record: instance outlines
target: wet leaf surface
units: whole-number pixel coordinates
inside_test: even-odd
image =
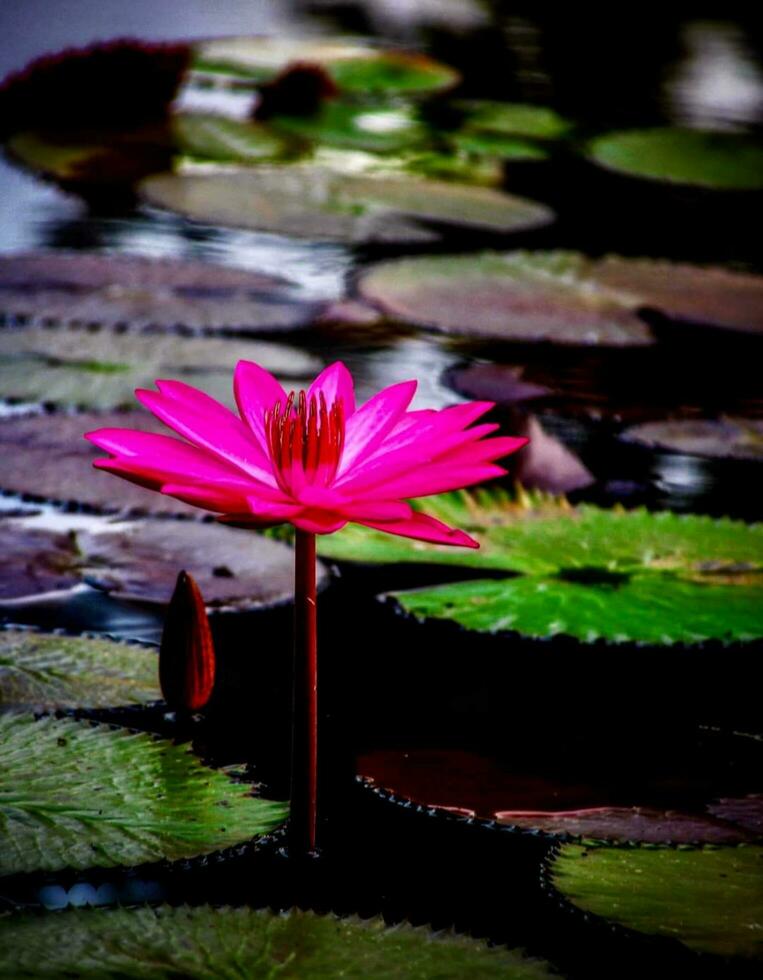
[[[596,138],[589,143],[588,154],[592,160],[604,167],[630,176],[718,190],[763,190],[763,143],[745,134],[722,132],[708,132],[687,129],[655,128],[612,132]]]
[[[658,449],[718,459],[763,460],[763,421],[754,419],[727,418],[720,420],[701,419],[654,422],[628,428],[621,435],[625,441],[646,446],[652,449]]]
[[[139,646],[98,639],[47,634],[9,629],[0,633],[0,707],[23,706],[48,709],[139,704],[160,700],[161,695],[158,683],[157,651]]]
[[[322,362],[297,348],[270,342],[236,338],[187,337],[175,332],[161,333],[117,332],[107,329],[48,328],[34,325],[0,329],[0,397],[20,401],[104,409],[135,405],[135,388],[152,388],[156,379],[170,377],[192,385],[234,408],[231,377],[236,363],[241,359],[255,361],[284,380],[297,378],[296,387],[306,387],[305,379],[318,371]]]
[[[64,718],[44,717],[38,721],[31,715],[11,713],[0,715],[2,766],[0,770],[4,845],[0,859],[0,874],[138,864],[153,860],[190,858],[238,844],[274,829],[286,817],[287,805],[251,797],[251,786],[231,781],[224,771],[208,768],[192,755],[187,745],[178,745],[141,733]]]
[[[759,887],[763,860],[763,847],[749,846],[679,850],[673,849],[586,847],[567,843],[562,847],[552,866],[552,880],[557,889],[577,907],[641,932],[671,937],[698,951],[718,954],[762,958],[760,932],[763,927],[763,893]]]
[[[503,978],[507,980],[538,980],[555,975],[547,963],[501,947],[491,948],[481,941],[404,924],[389,928],[382,919],[341,918],[296,909],[281,914],[248,908],[168,907],[69,911],[43,917],[27,915],[4,919],[0,925],[5,955],[0,954],[0,977],[57,976],[73,971],[82,977],[114,976],[163,980],[171,975],[201,980],[211,976],[225,980],[247,977],[317,978],[335,976],[359,976],[389,980],[397,976],[435,977],[450,980]]]
[[[289,151],[289,144],[269,127],[252,121],[230,119],[214,114],[184,112],[176,115],[171,122],[175,144],[178,151],[193,158],[226,162],[258,163],[284,157]]]
[[[254,170],[207,174],[178,174],[153,176],[141,184],[141,192],[148,203],[179,213],[195,220],[325,241],[364,243],[409,243],[437,241],[440,235],[427,224],[434,224],[497,233],[525,231],[544,226],[554,217],[547,207],[488,188],[401,177],[375,177],[345,174],[305,164],[288,167],[263,166]]]
[[[485,100],[462,100],[455,103],[457,108],[465,113],[465,123],[468,128],[477,131],[541,140],[552,140],[561,138],[567,135],[571,128],[571,124],[552,109],[536,105]]]
[[[40,253],[0,256],[0,308],[7,316],[49,319],[65,323],[128,324],[172,327],[177,325],[206,330],[216,329],[269,331],[288,330],[302,325],[313,315],[313,307],[292,298],[288,282],[269,275],[201,262],[60,252]]]
[[[370,108],[331,100],[327,102],[314,114],[289,116],[276,114],[269,122],[278,131],[317,143],[380,153],[395,153],[409,149],[426,140],[427,132],[411,112],[399,107]]]

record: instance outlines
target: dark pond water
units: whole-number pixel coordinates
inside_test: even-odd
[[[120,35],[172,39],[251,33],[353,32],[426,50],[464,72],[463,96],[548,104],[576,122],[580,140],[601,130],[667,123],[753,131],[763,129],[763,29],[740,4],[689,12],[682,5],[657,12],[615,9],[595,15],[574,9],[452,0],[405,3],[316,0],[309,4],[268,2],[80,2],[57,6],[40,0],[0,8],[0,76],[41,53]],[[763,520],[761,463],[711,462],[687,454],[636,450],[616,441],[624,425],[662,414],[763,417],[760,344],[735,337],[671,338],[653,350],[607,352],[524,344],[499,346],[450,340],[401,328],[357,326],[311,333],[304,346],[321,356],[347,362],[363,396],[406,376],[420,378],[416,407],[441,407],[459,398],[447,381],[469,364],[497,363],[521,369],[523,381],[562,392],[536,409],[534,423],[578,457],[592,478],[570,494],[573,499]],[[364,830],[340,820],[334,833],[344,841],[333,869],[311,872],[296,882],[278,860],[263,868],[254,898],[277,905],[295,899],[344,911],[376,911],[385,888],[388,918],[460,924],[492,937],[525,944],[556,959],[570,975],[594,975],[590,959],[576,957],[577,926],[535,892],[522,890],[534,876],[543,847],[520,852],[505,834],[498,844],[436,818],[418,824],[402,809],[391,821],[377,799],[364,798],[353,813],[363,813]],[[77,250],[205,260],[289,276],[295,296],[318,301],[338,300],[354,288],[359,271],[381,253],[193,223],[140,206],[90,209],[80,200],[0,159],[0,251]],[[507,187],[553,204],[560,220],[520,244],[710,263],[753,272],[763,271],[760,202],[697,211],[693,200],[672,202],[666,210],[643,208],[627,187],[601,184],[583,172],[571,153],[540,179],[520,174]],[[140,870],[128,878],[103,874],[52,882],[16,883],[25,899],[53,907],[97,901],[172,899],[226,901],[253,897],[229,870],[195,868],[156,879]],[[85,629],[156,640],[161,632],[161,616],[83,586],[72,595],[6,609],[4,615],[50,628]],[[580,753],[600,754],[574,804],[603,791],[611,767],[627,755],[626,770],[652,789],[638,742],[603,749],[590,731]],[[700,967],[671,950],[638,948],[628,974],[657,961],[713,975],[714,965]],[[473,728],[485,690],[456,691],[453,680],[438,691]],[[681,743],[653,797],[669,804],[676,770],[695,769],[694,745]],[[626,962],[629,950],[603,932],[594,933],[605,963]],[[442,251],[494,246],[496,241],[451,233],[443,239]],[[401,875],[411,861],[426,882],[390,881],[385,861]],[[501,415],[508,428],[528,425],[529,410],[513,407]],[[504,877],[500,901],[488,892],[485,867]],[[68,527],[72,523],[43,504],[41,522]],[[379,730],[364,732],[369,754],[379,747]],[[721,773],[705,794],[725,792],[727,771]],[[442,871],[442,849],[451,850],[453,880]],[[363,597],[347,622],[360,629]],[[589,687],[608,696],[606,682],[594,675]],[[416,692],[426,691],[426,677],[416,676]],[[230,643],[230,622],[217,625]],[[501,765],[512,771],[504,743]],[[453,749],[440,729],[437,744]],[[425,745],[425,732],[409,737]]]

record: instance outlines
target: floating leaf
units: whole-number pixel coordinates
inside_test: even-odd
[[[763,891],[759,885],[763,868],[763,848],[755,846],[691,849],[585,847],[569,844],[563,845],[552,866],[553,883],[560,892],[579,908],[644,933],[671,937],[698,951],[729,956],[741,956],[760,959],[763,952]]]
[[[0,919],[0,977],[24,978],[75,974],[82,978],[112,976],[142,980],[163,980],[171,975],[196,980],[230,980],[281,975],[288,978],[363,977],[389,980],[393,977],[435,977],[447,980],[470,978],[512,980],[539,980],[555,975],[546,962],[455,934],[436,933],[404,924],[389,929],[381,918],[360,920],[296,910],[281,914],[248,908],[177,907],[161,906],[153,908],[98,910],[70,910],[42,916],[16,916]]]
[[[53,709],[68,707],[100,707],[136,703],[140,704],[159,700],[157,651],[139,646],[92,638],[63,636],[8,629],[0,632],[0,707],[21,705]]]
[[[401,177],[376,177],[341,173],[309,165],[295,165],[288,167],[263,167],[220,174],[175,174],[153,176],[140,185],[144,198],[151,204],[180,213],[195,220],[328,241],[365,243],[384,242],[425,242],[439,239],[439,234],[424,224],[448,225],[495,233],[526,231],[549,224],[553,216],[545,206],[489,188]]]
[[[60,532],[26,527],[22,521],[10,519],[0,524],[0,534],[8,561],[0,569],[0,595],[9,600],[48,591],[52,585],[60,589],[87,582],[121,598],[165,605],[169,602],[179,570],[184,569],[197,580],[209,608],[248,609],[289,601],[293,594],[293,554],[289,546],[265,536],[254,536],[214,523],[167,521],[127,522],[93,531]],[[17,574],[26,549],[29,564],[30,546],[36,549],[35,564],[41,566],[42,573]],[[47,570],[53,565],[63,570],[56,579]],[[319,569],[319,580],[325,582],[325,569]]]
[[[225,771],[205,767],[185,745],[176,745],[145,734],[72,720],[11,713],[0,715],[0,754],[0,798],[4,844],[0,852],[0,874],[138,864],[154,860],[191,858],[238,844],[274,829],[285,817],[288,805],[251,797],[251,787],[231,781]]]
[[[592,140],[588,146],[588,153],[592,160],[606,168],[630,176],[718,190],[763,190],[763,145],[759,140],[744,134],[672,128],[671,127],[611,132]]]
[[[359,288],[362,295],[396,318],[446,332],[515,341],[549,340],[558,343],[594,344],[622,346],[652,343],[652,333],[637,313],[647,307],[673,320],[750,332],[763,331],[763,277],[660,261],[608,257],[596,260],[571,251],[532,252],[520,251],[507,253],[488,252],[475,255],[424,257],[395,260],[374,265],[361,277]]]
[[[626,429],[621,436],[625,441],[644,445],[650,448],[720,459],[763,460],[763,420],[727,418],[720,420],[697,419],[693,420],[670,420],[643,424]]]
[[[334,559],[368,562],[416,562],[513,573],[511,578],[461,582],[391,594],[404,610],[418,618],[446,619],[480,632],[516,631],[537,638],[561,633],[589,642],[601,638],[616,642],[692,643],[711,638],[739,641],[763,636],[763,526],[666,512],[609,510],[583,505],[573,509],[563,501],[540,497],[513,501],[500,491],[477,494],[451,494],[425,502],[424,511],[468,531],[480,544],[480,550],[463,551],[396,538],[353,525],[321,542],[321,555]]]
[[[32,326],[0,330],[0,397],[27,402],[40,402],[105,409],[135,404],[135,388],[152,388],[156,378],[174,377],[200,388],[233,408],[231,377],[236,362],[241,359],[256,361],[281,377],[306,378],[316,369],[316,359],[296,348],[265,341],[201,337],[190,339],[177,333],[114,332],[108,329],[97,330]]]
[[[302,115],[277,115],[268,120],[276,130],[318,143],[323,143],[349,149],[355,149],[381,153],[394,153],[409,149],[421,143],[426,139],[427,131],[410,111],[399,107],[370,108],[332,100],[324,103],[317,113]]]
[[[568,135],[572,125],[552,109],[536,105],[517,103],[508,103],[486,100],[457,101],[454,105],[465,113],[465,124],[469,129],[510,136],[523,137],[527,139],[550,140],[558,139]]]
[[[450,141],[456,149],[467,153],[480,154],[506,160],[544,160],[548,158],[548,151],[542,146],[528,140],[502,134],[477,130],[466,129],[455,133],[450,137]]]
[[[744,828],[759,836],[763,836],[763,795],[755,794],[740,798],[723,798],[708,807],[708,811],[714,816],[721,820],[727,821]]]
[[[252,121],[230,119],[217,114],[184,112],[176,115],[172,121],[172,128],[177,150],[185,155],[203,160],[213,160],[227,162],[257,163],[273,160],[285,156],[289,149],[288,143],[269,127]]]
[[[304,324],[314,312],[312,305],[296,301],[291,295],[291,286],[285,280],[259,273],[202,262],[123,256],[55,252],[20,254],[0,257],[1,311],[10,317],[32,317],[65,323],[98,324],[130,324],[173,327],[178,325],[205,330],[289,330]]]
[[[426,94],[452,86],[458,81],[458,73],[448,66],[420,54],[392,51],[376,50],[367,45],[342,38],[335,38],[230,37],[209,40],[196,45],[192,68],[197,72],[234,75],[258,81],[268,81],[294,62],[317,64],[324,68],[339,88],[349,94],[367,96],[385,96]]]

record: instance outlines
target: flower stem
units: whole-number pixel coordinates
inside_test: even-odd
[[[295,593],[292,740],[290,831],[290,853],[295,857],[316,850],[317,820],[317,768],[318,764],[317,745],[318,734],[317,691],[316,542],[314,534],[297,529],[295,547]]]

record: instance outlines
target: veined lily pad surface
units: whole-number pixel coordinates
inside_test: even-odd
[[[596,138],[588,145],[588,154],[593,161],[606,168],[630,176],[716,190],[763,190],[763,142],[743,134],[667,128],[617,131]]]
[[[9,519],[0,524],[0,535],[8,559],[0,579],[4,599],[20,598],[57,588],[62,589],[87,582],[120,598],[163,605],[169,601],[179,569],[184,569],[194,576],[209,607],[248,609],[289,601],[293,594],[293,555],[290,547],[280,542],[213,523],[169,521],[127,522],[90,531],[62,532],[35,528],[19,520]],[[49,571],[41,577],[24,573],[24,555],[34,554],[37,565]],[[318,577],[325,582],[323,568]]]
[[[267,331],[292,329],[305,323],[313,313],[312,305],[295,300],[287,281],[269,275],[207,263],[138,257],[56,252],[20,254],[0,257],[0,277],[2,312],[13,317],[32,317],[69,323],[126,324],[214,329]]]
[[[615,346],[645,345],[653,342],[652,332],[638,312],[647,307],[673,320],[750,332],[763,331],[763,277],[666,262],[609,257],[597,260],[572,252],[516,252],[504,253],[490,252],[466,256],[409,258],[380,263],[360,277],[360,294],[397,319],[450,333],[509,341],[549,341],[557,343]]]
[[[55,709],[66,707],[102,707],[114,705],[147,703],[161,699],[158,681],[157,651],[140,646],[93,638],[52,635],[22,630],[8,629],[0,633],[0,708],[22,705]]]
[[[465,126],[470,130],[541,140],[555,140],[567,135],[571,128],[571,124],[551,108],[537,105],[486,100],[464,100],[456,103],[457,107],[465,113]]]
[[[229,75],[247,78],[257,82],[268,81],[294,62],[316,64],[325,69],[342,92],[359,96],[388,96],[426,94],[451,86],[458,80],[458,73],[448,66],[422,55],[392,50],[375,49],[359,41],[341,38],[321,38],[245,37],[211,39],[196,45],[192,67],[197,72],[222,76]]]
[[[37,720],[31,715],[8,713],[0,716],[3,841],[0,874],[100,866],[133,865],[153,860],[190,858],[245,842],[276,827],[286,816],[287,805],[251,797],[251,786],[234,782],[225,771],[208,768],[192,755],[188,745],[178,745],[141,733],[52,716]]]
[[[198,221],[271,232],[315,240],[353,243],[432,242],[441,237],[432,224],[496,233],[526,231],[546,225],[554,218],[546,206],[489,188],[404,177],[376,177],[336,172],[307,164],[280,167],[264,166],[254,169],[205,174],[184,173],[155,175],[139,185],[146,202],[176,212]]]
[[[327,102],[314,115],[274,116],[271,123],[275,130],[317,143],[323,143],[340,147],[382,153],[401,152],[422,143],[426,137],[426,131],[411,112],[399,106],[372,108],[332,100]]]
[[[266,341],[199,337],[192,340],[175,332],[160,333],[116,332],[106,328],[99,330],[52,328],[36,325],[0,329],[0,398],[103,409],[135,405],[135,388],[152,388],[156,378],[172,377],[202,388],[213,397],[233,407],[231,378],[236,362],[241,359],[255,361],[281,377],[303,379],[311,375],[320,365],[320,361],[297,348]]]
[[[719,420],[682,420],[647,423],[627,429],[621,435],[625,441],[640,444],[650,448],[720,459],[733,459],[759,461],[763,460],[763,420],[751,419],[727,418]]]
[[[374,978],[437,977],[446,980],[541,980],[555,975],[547,963],[504,948],[489,948],[485,943],[452,934],[433,934],[425,929],[402,925],[388,928],[382,919],[346,919],[296,910],[281,914],[247,908],[177,907],[162,906],[155,908],[68,911],[43,917],[27,916],[8,917],[0,922],[0,977],[60,976],[73,971],[81,977],[117,976],[139,980],[162,980],[181,975],[192,980],[237,980],[242,977],[324,978],[345,976]]]
[[[562,847],[552,866],[552,882],[566,898],[579,908],[644,933],[674,938],[698,952],[763,959],[763,891],[759,885],[763,868],[763,847],[749,846],[692,849],[586,847],[568,843]]]
[[[603,638],[611,642],[694,643],[713,638],[725,641],[749,640],[763,635],[763,525],[640,510],[602,509],[588,505],[572,508],[562,499],[537,497],[513,500],[501,491],[448,495],[426,502],[425,511],[465,530],[480,542],[481,549],[467,552],[398,539],[350,526],[320,544],[324,557],[360,562],[423,562],[490,571],[492,578],[464,581],[390,594],[403,610],[417,618],[453,621],[468,630],[486,633],[513,631],[535,638],[563,634],[588,642]],[[494,577],[498,570],[507,572],[506,578]]]

